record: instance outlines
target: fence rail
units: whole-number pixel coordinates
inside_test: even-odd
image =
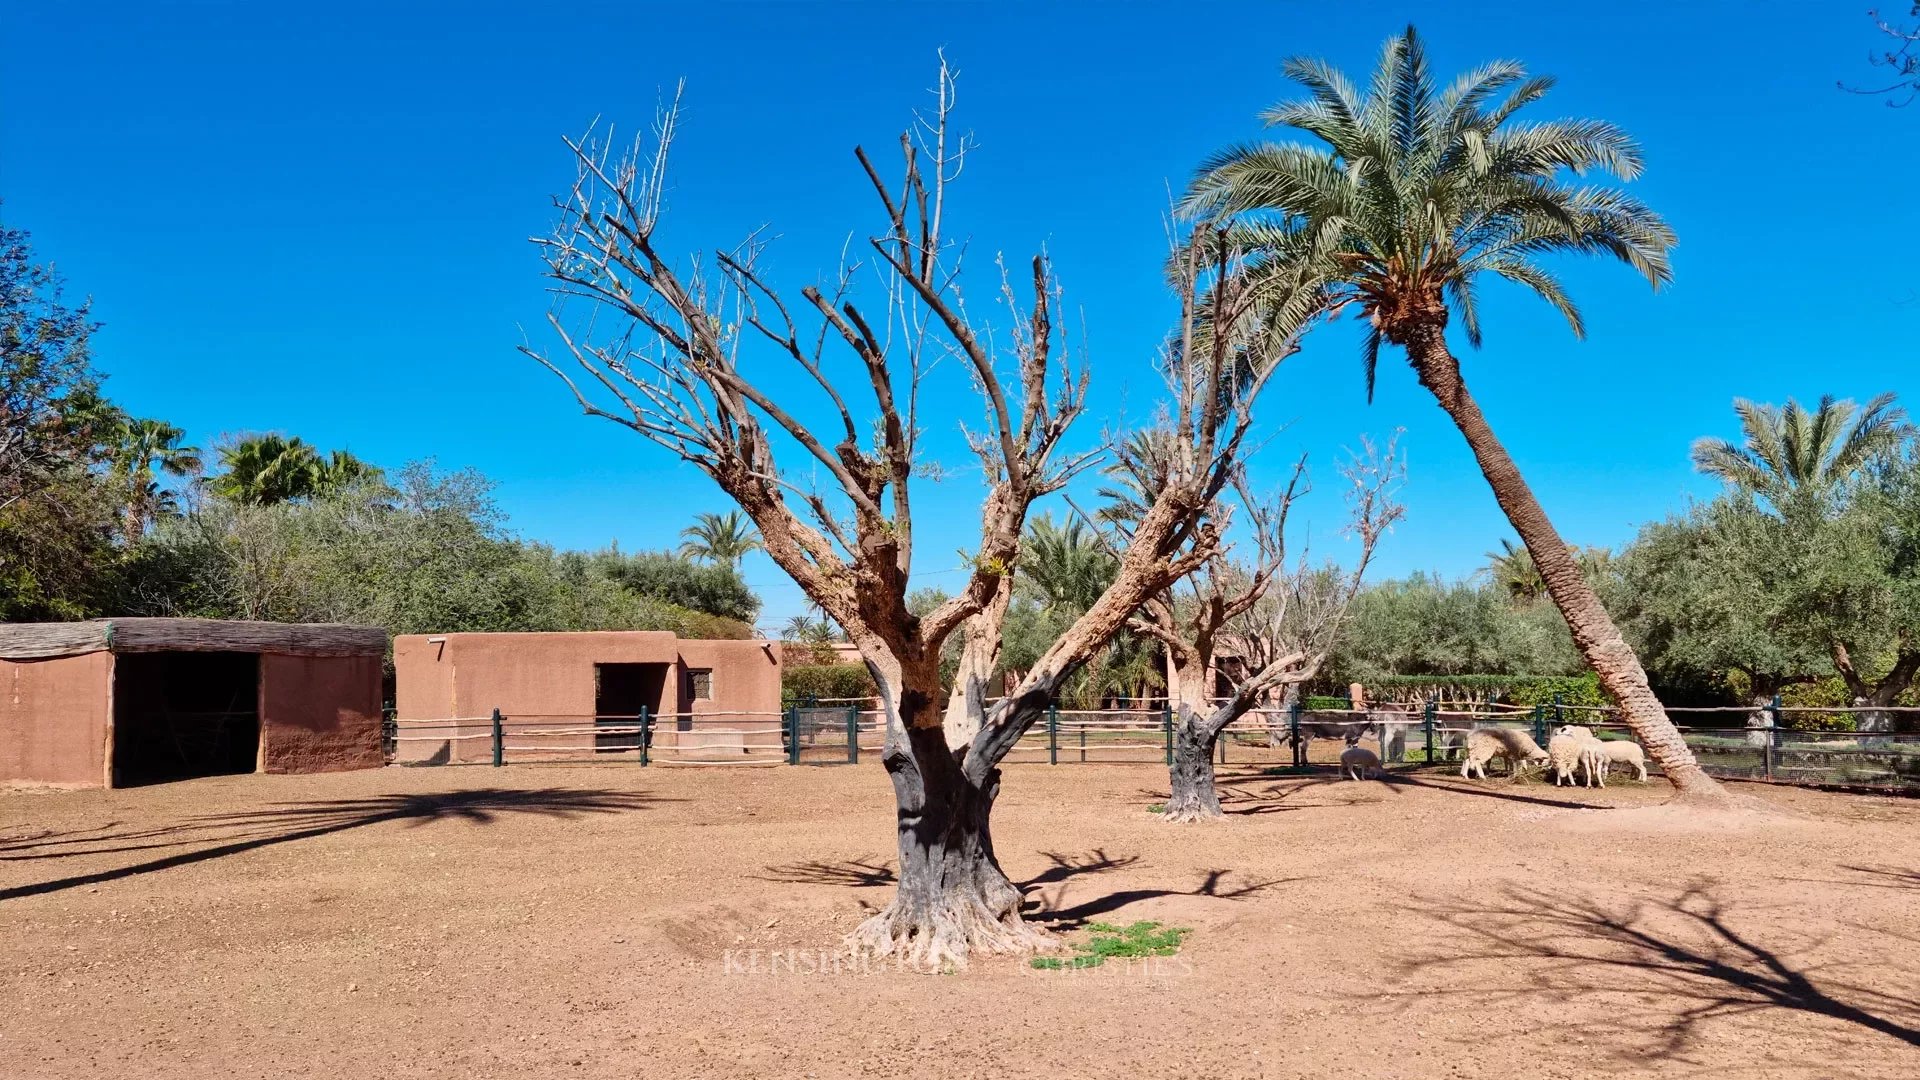
[[[635,761],[642,766],[756,766],[851,763],[877,755],[885,741],[885,715],[858,699],[793,706],[779,712],[719,711],[606,716],[507,714],[430,719],[386,718],[382,737],[390,763],[406,765]],[[1706,771],[1717,776],[1788,783],[1920,790],[1920,709],[1899,707],[1801,708],[1782,706],[1777,699],[1770,705],[1741,708],[1673,708],[1680,732]],[[1388,766],[1430,766],[1458,760],[1472,730],[1495,726],[1525,729],[1542,747],[1562,725],[1584,726],[1603,739],[1628,737],[1628,728],[1610,708],[1553,703],[1528,707],[1432,702],[1415,712],[1387,706],[1370,710],[1255,709],[1234,724],[1215,742],[1218,761],[1299,766],[1331,761],[1333,749],[1314,750],[1316,742],[1367,741]],[[1176,735],[1173,711],[1164,707],[1093,710],[1050,709],[1021,736],[1007,756],[1010,763],[1172,763]],[[1808,727],[1808,718],[1820,719],[1828,729]]]

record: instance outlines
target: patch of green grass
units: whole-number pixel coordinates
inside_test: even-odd
[[[1164,814],[1166,811],[1166,804],[1162,803],[1150,804],[1146,809],[1148,813],[1159,814]]]
[[[1124,927],[1098,922],[1088,924],[1089,941],[1073,943],[1077,954],[1071,957],[1038,957],[1030,961],[1032,968],[1046,970],[1077,969],[1097,967],[1114,958],[1125,959],[1172,956],[1176,954],[1191,930],[1187,928],[1164,928],[1159,922],[1139,921]]]

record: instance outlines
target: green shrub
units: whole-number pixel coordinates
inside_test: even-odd
[[[782,707],[790,707],[809,699],[834,699],[871,697],[877,695],[877,688],[864,664],[786,665],[782,675]]]
[[[1593,671],[1574,676],[1554,676],[1491,674],[1475,674],[1440,676],[1380,676],[1366,685],[1367,695],[1384,698],[1421,697],[1436,695],[1447,701],[1479,700],[1522,706],[1554,703],[1556,693],[1566,705],[1599,706],[1608,704]]]

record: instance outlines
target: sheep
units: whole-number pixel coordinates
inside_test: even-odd
[[[1555,734],[1549,741],[1546,751],[1548,758],[1548,773],[1553,779],[1555,786],[1573,785],[1576,771],[1583,765],[1588,748],[1588,743],[1574,735],[1566,734]]]
[[[1600,744],[1609,764],[1631,765],[1637,772],[1636,779],[1644,783],[1648,778],[1643,748],[1637,743],[1630,740],[1605,740]]]
[[[1584,786],[1604,788],[1610,762],[1610,758],[1603,742],[1588,728],[1572,725],[1566,725],[1557,729],[1555,738],[1568,738],[1579,744],[1577,762],[1581,772]]]
[[[1341,771],[1346,778],[1354,780],[1366,779],[1369,773],[1381,773],[1381,763],[1379,757],[1372,751],[1358,746],[1359,733],[1350,733],[1347,738],[1347,747],[1340,756]]]
[[[1490,727],[1473,730],[1468,736],[1461,772],[1463,778],[1472,779],[1476,771],[1480,779],[1486,779],[1486,765],[1493,757],[1503,757],[1508,761],[1510,775],[1517,775],[1523,766],[1548,761],[1548,754],[1523,731],[1504,727]]]

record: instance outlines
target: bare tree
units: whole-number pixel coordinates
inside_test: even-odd
[[[1361,548],[1350,569],[1309,565],[1304,555],[1290,564],[1285,528],[1295,500],[1304,494],[1305,458],[1300,458],[1287,485],[1267,502],[1255,498],[1241,479],[1235,485],[1254,542],[1251,563],[1237,566],[1222,549],[1179,585],[1147,600],[1131,625],[1162,643],[1167,655],[1169,692],[1176,714],[1165,821],[1179,823],[1216,819],[1222,815],[1213,768],[1214,749],[1224,730],[1256,707],[1312,679],[1324,664],[1379,542],[1404,512],[1395,494],[1402,472],[1393,441],[1383,449],[1363,440],[1363,449],[1340,469],[1349,486],[1350,529]],[[1130,452],[1122,463],[1150,488],[1158,469]],[[1231,687],[1225,696],[1216,695],[1216,678]],[[1236,659],[1234,666],[1219,663],[1228,654]]]
[[[995,703],[980,690],[998,637],[1028,509],[1098,459],[1063,449],[1063,438],[1083,410],[1088,366],[1067,361],[1054,321],[1061,294],[1045,256],[1032,258],[1019,290],[1002,264],[1002,294],[1013,320],[997,333],[974,320],[960,296],[960,248],[945,233],[946,196],[970,146],[950,125],[955,83],[943,60],[933,111],[901,138],[901,179],[889,184],[863,148],[854,152],[882,211],[883,230],[866,242],[881,301],[855,300],[856,264],[846,264],[832,284],[784,297],[761,271],[759,237],[678,270],[654,245],[678,104],[659,115],[651,147],[637,140],[618,154],[593,133],[567,143],[578,167],[552,236],[538,239],[556,295],[549,321],[560,346],[554,355],[527,345],[522,350],[564,381],[585,413],[620,423],[709,475],[754,521],[769,555],[850,637],[876,681],[885,729],[883,756],[897,799],[899,886],[892,903],[849,936],[854,949],[926,966],[964,963],[969,954],[1048,948],[1053,939],[1019,918],[1020,894],[997,865],[988,828],[1003,759],[1071,673],[1106,645],[1143,601],[1213,558],[1221,539],[1205,513],[1228,483],[1251,418],[1249,405],[1270,372],[1260,346],[1223,334],[1194,349],[1195,301],[1202,275],[1226,276],[1226,242],[1194,243],[1179,286],[1181,336],[1168,372],[1172,464],[1105,594]],[[922,618],[908,608],[922,384],[943,358],[962,370],[985,408],[969,439],[985,478],[980,537],[965,585]],[[830,430],[813,428],[787,395],[776,401],[748,370],[761,355],[795,366],[817,389]],[[942,645],[958,631],[968,642],[957,694],[944,692],[939,667]],[[1229,367],[1243,358],[1261,366],[1250,392],[1231,398],[1215,393]],[[776,463],[776,441],[823,480],[817,485]],[[838,372],[851,368],[872,402],[855,407]]]
[[[1869,64],[1886,72],[1876,82],[1864,87],[1852,86],[1843,81],[1838,85],[1849,92],[1871,96],[1885,96],[1887,105],[1894,108],[1904,107],[1920,95],[1920,1],[1911,4],[1907,13],[1908,23],[1900,24],[1876,9],[1867,12],[1877,31],[1887,39],[1868,53]]]

